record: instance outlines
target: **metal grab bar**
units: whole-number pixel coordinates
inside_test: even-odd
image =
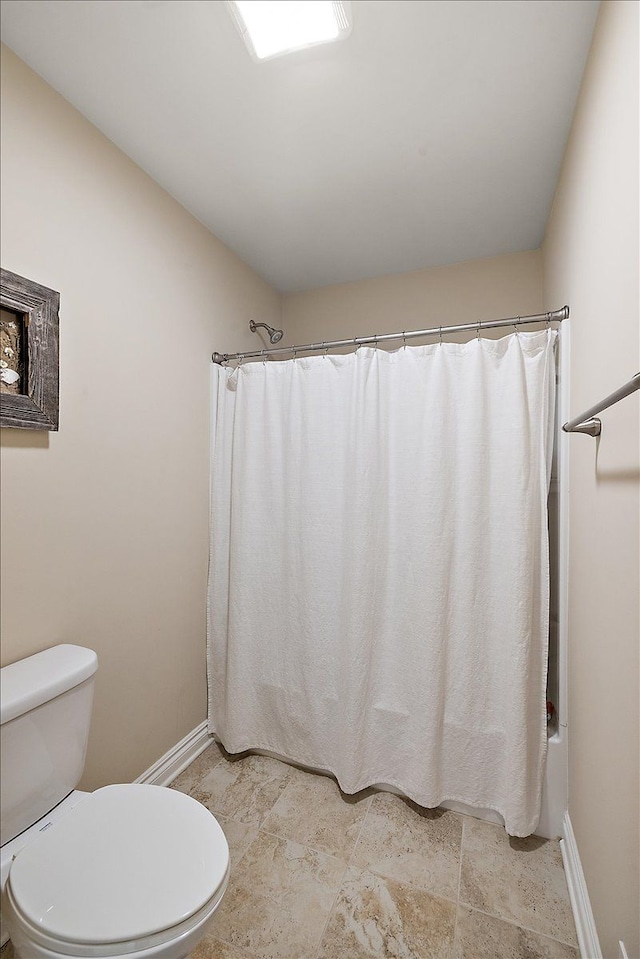
[[[601,421],[596,415],[632,393],[640,389],[640,373],[636,373],[629,382],[625,384],[598,403],[593,406],[577,417],[564,424],[562,428],[564,432],[578,432],[587,434],[595,437],[601,434]]]

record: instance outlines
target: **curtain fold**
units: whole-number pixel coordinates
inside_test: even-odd
[[[257,747],[333,773],[346,793],[377,783],[393,785],[422,806],[433,807],[448,799],[499,811],[510,835],[528,836],[538,823],[546,740],[546,680],[549,601],[547,515],[555,384],[554,331],[399,349],[392,353],[362,347],[354,353],[245,365],[233,370],[213,368],[213,387],[210,558],[208,610],[209,725],[231,753]]]

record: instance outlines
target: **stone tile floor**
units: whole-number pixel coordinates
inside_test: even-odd
[[[537,838],[509,839],[503,828],[443,809],[427,810],[391,794],[366,790],[354,796],[343,795],[332,779],[303,771],[273,759],[249,754],[229,756],[213,743],[171,784],[206,805],[219,821],[229,841],[232,869],[229,887],[206,936],[190,959],[436,959],[580,959],[558,842]]]
[[[428,810],[390,794],[366,790],[354,796],[343,795],[332,779],[309,773],[270,758],[248,754],[229,756],[214,742],[171,784],[206,805],[219,821],[227,837],[231,855],[231,880],[208,933],[189,959],[489,959],[580,959],[558,842],[537,838],[513,839],[500,827],[442,809]],[[0,952],[0,959],[11,959],[10,943]]]

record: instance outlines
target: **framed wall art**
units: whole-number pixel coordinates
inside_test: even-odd
[[[59,392],[59,293],[3,268],[0,272],[0,426],[27,429],[58,430]]]

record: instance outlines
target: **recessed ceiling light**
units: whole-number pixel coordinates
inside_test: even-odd
[[[350,31],[351,27],[346,3],[339,0],[227,0],[227,5],[253,57],[259,60],[265,59],[306,47],[344,38]]]

